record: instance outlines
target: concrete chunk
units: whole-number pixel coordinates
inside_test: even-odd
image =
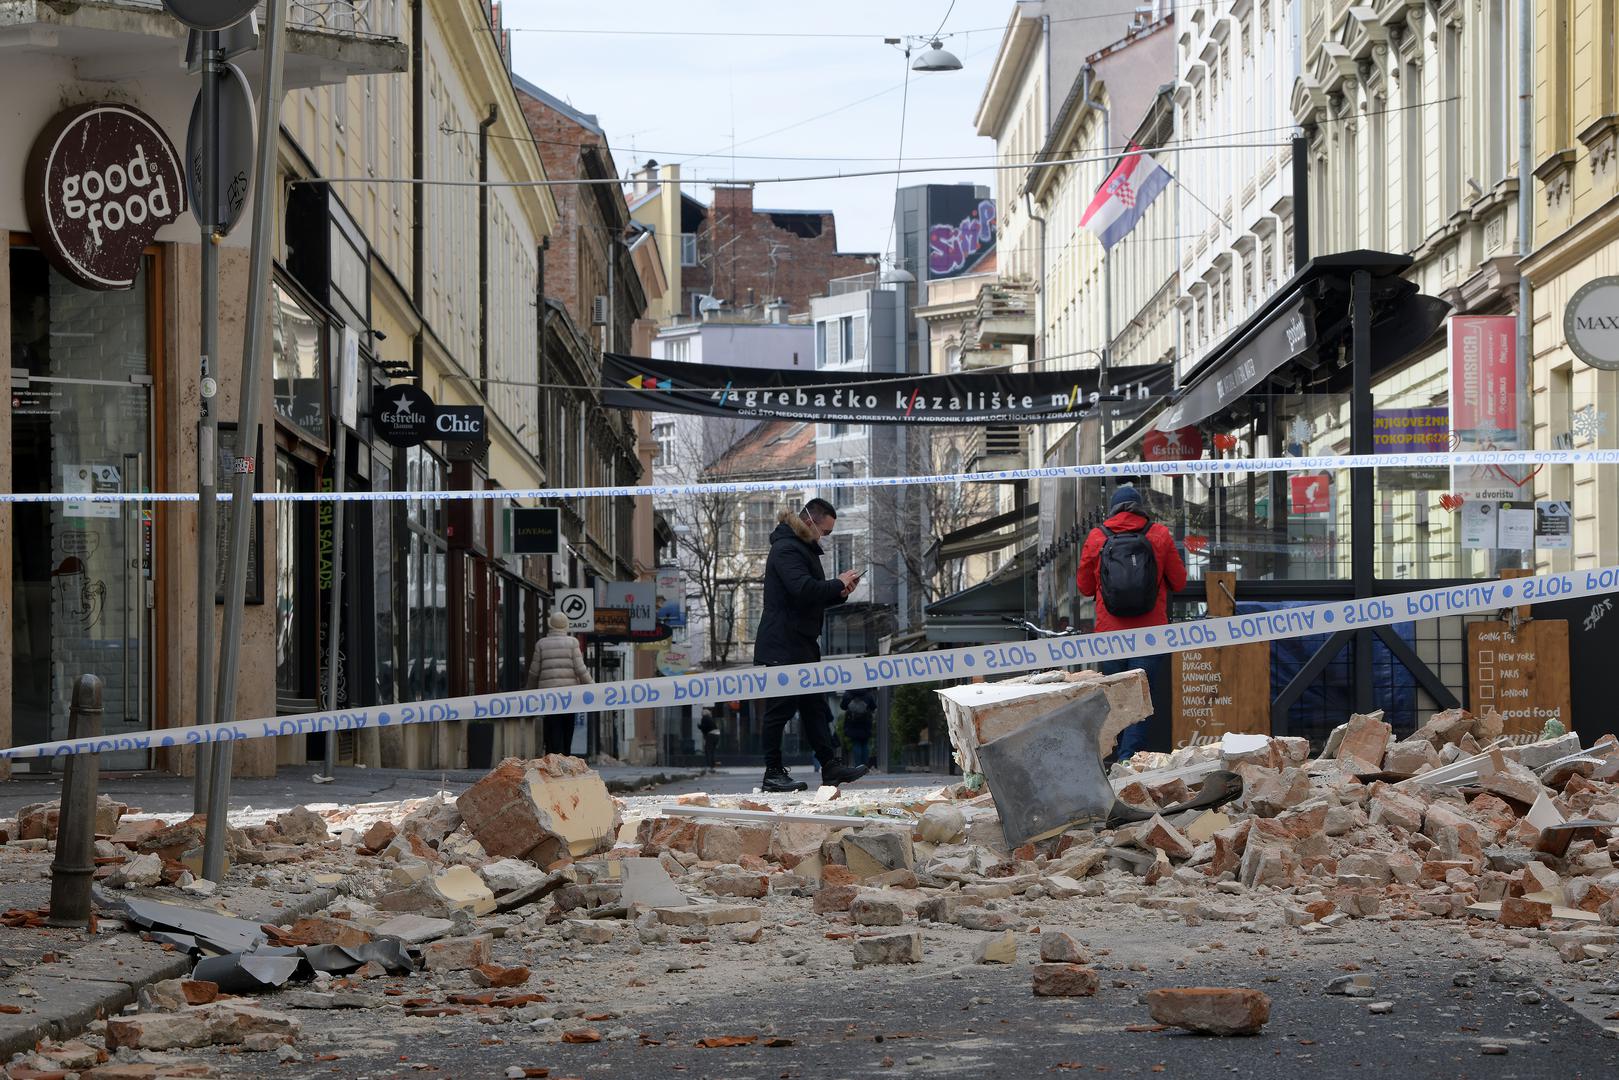
[[[236,1003],[213,1003],[170,1013],[145,1013],[109,1018],[106,1023],[105,1039],[109,1051],[124,1048],[158,1051],[244,1043],[251,1035],[270,1035],[284,1042],[292,1042],[299,1030],[299,1023],[286,1016]]]
[[[1033,972],[1032,991],[1035,996],[1046,997],[1087,997],[1096,995],[1100,984],[1099,975],[1094,969],[1074,963],[1042,963],[1035,966]]]
[[[707,927],[746,922],[759,922],[762,917],[760,908],[750,905],[694,905],[653,909],[658,919],[666,925],[685,927]]]
[[[860,880],[898,869],[914,870],[915,862],[914,848],[909,835],[898,831],[872,828],[853,830],[842,838],[842,849],[849,870]]]
[[[1000,934],[987,937],[980,940],[975,949],[975,962],[982,964],[1011,964],[1017,961],[1017,937],[1010,929]]]
[[[441,972],[467,970],[490,964],[492,960],[492,939],[488,934],[468,937],[448,938],[429,943],[423,950],[424,963],[428,970]]]
[[[991,683],[967,684],[939,690],[956,758],[966,773],[987,773],[979,757],[979,747],[1011,734],[1062,707],[1064,703],[1098,690],[1105,697],[1110,719],[1097,741],[1103,758],[1111,751],[1119,732],[1132,723],[1153,715],[1149,684],[1141,671],[1133,670],[1107,677],[1093,670],[1074,672],[1047,672]]]
[[[1200,987],[1160,989],[1149,991],[1146,998],[1153,1019],[1157,1022],[1203,1034],[1224,1035],[1249,1035],[1258,1033],[1270,1017],[1270,999],[1262,992],[1250,989]]]
[[[922,962],[922,935],[918,930],[905,933],[855,939],[853,950],[855,966],[879,965]]]
[[[491,856],[523,858],[545,867],[565,856],[577,858],[611,847],[620,827],[619,810],[598,773],[588,770],[557,773],[557,768],[567,769],[554,756],[536,761],[506,759],[458,798],[455,804],[473,835]]]

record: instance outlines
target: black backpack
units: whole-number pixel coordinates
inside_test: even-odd
[[[1104,525],[1100,526],[1106,537],[1099,556],[1099,592],[1108,612],[1116,616],[1131,617],[1148,614],[1156,608],[1160,587],[1160,576],[1155,551],[1146,534],[1151,527],[1150,523],[1140,531],[1113,532]]]

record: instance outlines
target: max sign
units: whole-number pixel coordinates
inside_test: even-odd
[[[113,290],[132,288],[145,249],[162,226],[172,222],[187,208],[180,158],[170,140],[152,118],[130,106],[112,103],[82,105],[61,112],[44,127],[31,148],[25,172],[25,202],[30,229],[50,263],[73,282],[90,289]]]

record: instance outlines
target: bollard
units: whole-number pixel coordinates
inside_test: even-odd
[[[59,811],[56,847],[52,867],[52,880],[48,924],[57,927],[88,927],[91,918],[94,863],[95,818],[99,769],[99,754],[71,754],[65,764],[63,791]],[[69,721],[69,738],[76,740],[99,736],[103,705],[103,683],[97,676],[84,674],[75,683]]]

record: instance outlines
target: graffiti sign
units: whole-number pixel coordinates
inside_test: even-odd
[[[968,206],[949,206],[956,200],[943,200],[935,197],[930,199],[930,225],[927,238],[927,266],[929,279],[949,278],[979,271],[987,267],[995,249],[997,220],[995,203],[989,199],[978,199]]]

